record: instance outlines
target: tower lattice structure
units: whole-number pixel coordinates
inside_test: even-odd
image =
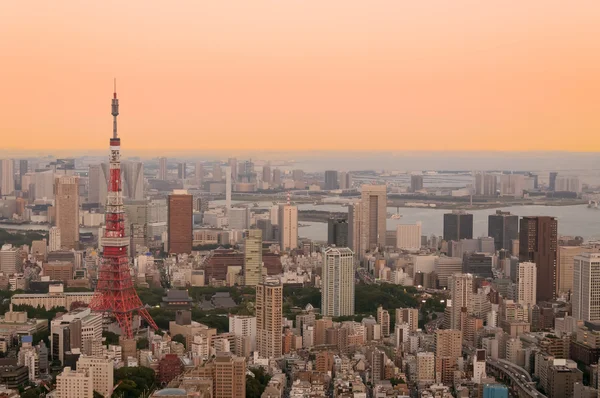
[[[128,253],[129,239],[125,234],[125,214],[123,202],[120,160],[120,139],[117,134],[117,117],[119,113],[119,106],[115,84],[114,96],[112,100],[113,136],[110,140],[110,172],[106,204],[105,221],[106,230],[102,239],[103,247],[103,258],[98,274],[98,282],[95,294],[89,306],[94,310],[112,315],[118,323],[125,338],[129,339],[133,338],[132,322],[135,311],[154,329],[158,329],[155,323],[148,312],[144,307],[134,287],[130,271]]]

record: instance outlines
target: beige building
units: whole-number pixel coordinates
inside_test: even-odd
[[[112,395],[114,382],[114,376],[113,361],[110,359],[97,356],[91,356],[81,355],[77,362],[77,369],[79,370],[88,371],[92,378],[93,386],[93,390],[101,394],[105,397],[109,397]]]
[[[15,189],[14,182],[14,164],[13,159],[0,159],[0,194],[3,196],[14,194],[13,193]]]
[[[600,305],[598,298],[600,295],[600,253],[583,253],[574,257],[573,286],[573,293],[571,298],[572,308],[572,316],[578,320],[589,321],[600,321]]]
[[[398,326],[398,324],[409,324],[409,331],[416,331],[418,328],[419,312],[417,308],[397,308],[395,311],[395,322]]]
[[[585,252],[598,252],[599,249],[595,247],[577,246],[558,246],[558,258],[556,274],[557,282],[556,281],[557,291],[557,295],[569,293],[573,291],[573,274],[574,260],[575,256],[580,255]]]
[[[282,354],[282,285],[278,279],[268,278],[258,285],[256,291],[256,315],[257,319],[256,323],[257,331],[257,350],[261,358],[279,358]]]
[[[262,230],[258,229],[253,229],[248,231],[244,243],[244,253],[243,274],[244,286],[256,286],[262,281],[262,270],[263,266],[262,261]]]
[[[30,293],[13,295],[11,298],[11,303],[15,305],[27,305],[35,308],[39,306],[49,310],[54,307],[62,307],[69,309],[74,302],[81,302],[89,305],[94,295],[94,292],[86,292],[64,293],[61,287],[58,292],[53,292],[51,289],[50,293],[42,294],[34,294]]]
[[[450,324],[450,329],[460,330],[461,326],[461,314],[464,308],[466,313],[468,314],[472,313],[473,299],[473,275],[471,274],[456,273],[449,278],[449,288],[451,295]]]
[[[236,398],[245,396],[246,380],[246,363],[245,358],[235,356],[230,353],[222,352],[186,373],[185,378],[189,378],[197,381],[208,380],[212,380],[212,398]]]
[[[323,316],[341,316],[354,315],[355,301],[354,258],[354,254],[349,248],[343,248],[329,247],[323,252],[324,260],[322,274],[322,288],[321,292],[322,298],[321,312]]]
[[[69,367],[65,367],[62,373],[57,376],[57,387],[58,397],[63,398],[93,398],[93,393],[94,389],[93,384],[93,378],[87,370],[80,370],[74,371]]]
[[[387,189],[386,185],[363,185],[361,188],[361,211],[362,225],[360,229],[360,247],[359,256],[363,256],[365,252],[379,246],[384,247],[386,243],[387,197]]]
[[[280,247],[282,251],[287,251],[295,249],[298,247],[298,210],[297,206],[289,204],[280,204],[278,212],[278,218],[280,238]]]
[[[522,262],[518,264],[517,277],[517,303],[522,305],[523,307],[528,308],[534,306],[537,300],[537,269],[536,264],[529,262]]]
[[[403,250],[412,251],[416,251],[420,250],[421,246],[421,242],[422,228],[421,222],[418,222],[414,224],[398,224],[396,231],[396,248]]]
[[[417,382],[435,382],[435,354],[432,352],[418,352],[416,359],[416,372]]]
[[[14,247],[10,244],[4,244],[0,250],[0,272],[1,272],[8,276],[17,273],[21,266],[22,260],[21,251],[18,247]]]
[[[435,335],[436,357],[453,357],[457,358],[462,356],[462,333],[460,330],[446,329],[437,329]]]
[[[77,249],[79,241],[79,178],[72,176],[62,176],[55,179],[56,226],[60,229],[61,235],[61,247],[67,249]]]
[[[377,309],[377,322],[381,327],[381,331],[382,337],[389,337],[390,335],[390,319],[389,312],[381,307],[383,306],[379,306]]]

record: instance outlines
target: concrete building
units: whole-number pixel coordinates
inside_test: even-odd
[[[256,289],[256,300],[257,350],[261,358],[279,358],[282,354],[282,285],[278,279],[268,278],[265,281],[260,283]]]
[[[536,298],[537,292],[537,269],[536,264],[529,262],[522,262],[518,264],[517,287],[517,302],[526,308],[533,307],[537,302]]]
[[[461,330],[461,314],[464,310],[468,315],[472,312],[473,298],[473,274],[464,274],[454,274],[450,279],[449,283],[450,287],[449,288],[451,295],[450,322],[450,328],[452,329]]]
[[[188,194],[186,190],[176,190],[169,196],[168,203],[168,252],[171,254],[176,254],[191,253],[192,249],[193,210],[193,196]]]
[[[348,247],[349,243],[348,237],[349,229],[348,231],[349,225],[346,219],[334,218],[328,219],[328,245],[331,246],[344,247]]]
[[[168,171],[167,164],[167,159],[166,157],[163,157],[159,158],[159,163],[158,176],[157,176],[159,180],[167,180],[167,169]]]
[[[236,335],[235,353],[237,356],[248,357],[250,353],[256,351],[257,325],[257,319],[255,316],[241,315],[229,315],[229,333]]]
[[[480,172],[475,175],[475,187],[474,194],[482,196],[496,196],[497,192],[497,175],[481,172]]]
[[[435,383],[435,354],[432,352],[418,352],[416,356],[416,378],[417,382],[422,383]]]
[[[498,209],[496,213],[488,216],[488,235],[494,239],[495,250],[499,250],[504,249],[508,251],[512,251],[512,241],[518,239],[519,233],[519,218],[517,215],[513,215],[509,212],[504,212]]]
[[[386,243],[387,197],[387,189],[386,185],[363,185],[361,188],[361,204],[360,249],[358,253],[361,258],[367,251],[378,247],[384,247]]]
[[[229,227],[231,229],[241,230],[245,230],[250,227],[251,219],[251,213],[249,208],[245,207],[236,207],[228,209]]]
[[[121,163],[121,170],[123,182],[122,188],[124,197],[134,200],[142,200],[144,197],[144,170],[142,162],[137,162],[127,161]]]
[[[69,367],[65,367],[62,373],[58,375],[56,379],[57,387],[58,397],[63,398],[93,398],[94,385],[93,384],[93,379],[88,370],[73,370]]]
[[[9,244],[4,244],[0,249],[0,271],[4,274],[8,276],[12,275],[20,271],[22,263],[22,258],[20,249]]]
[[[326,170],[325,173],[324,189],[327,190],[335,190],[339,188],[338,179],[338,172],[335,170]]]
[[[280,249],[283,251],[289,251],[298,248],[298,210],[297,206],[289,204],[280,204],[278,212],[278,222],[280,237]]]
[[[598,252],[598,248],[587,246],[558,246],[558,256],[556,276],[557,277],[556,286],[558,295],[569,293],[573,291],[573,283],[574,261],[575,256],[580,255],[586,252]]]
[[[555,217],[523,217],[520,222],[519,255],[519,260],[523,262],[532,262],[536,264],[537,268],[537,301],[548,301],[553,300],[556,296],[556,279],[557,249],[557,221]]]
[[[14,180],[15,182],[14,164],[13,159],[0,159],[0,195],[5,196],[13,194],[15,189]]]
[[[423,175],[411,175],[410,178],[410,190],[411,192],[415,192],[419,191],[423,189]]]
[[[381,306],[380,305],[377,309],[377,322],[381,327],[381,331],[382,337],[389,337],[390,335],[390,319],[389,312],[386,310]]]
[[[113,362],[111,359],[98,356],[93,356],[81,355],[77,362],[77,371],[87,371],[92,378],[93,390],[101,394],[105,397],[109,397],[112,395],[114,383],[114,369]]]
[[[98,313],[94,313],[88,308],[80,308],[56,318],[51,321],[51,335],[50,333],[51,355],[52,359],[64,362],[65,353],[78,349],[84,354],[89,355],[98,356],[102,354],[102,314]]]
[[[421,242],[422,228],[421,222],[418,222],[414,224],[398,224],[396,231],[396,248],[403,250],[412,251],[416,251],[420,250],[421,246]]]
[[[409,325],[409,331],[413,332],[417,331],[418,327],[419,313],[417,308],[395,308],[395,322],[398,326],[398,324],[405,324]]]
[[[50,229],[49,234],[49,252],[51,252],[60,251],[62,247],[61,238],[61,232],[59,228],[55,226]]]
[[[248,231],[244,243],[243,281],[245,286],[257,286],[262,280],[262,270],[263,266],[262,257],[262,231],[259,229],[253,229]]]
[[[354,276],[354,253],[348,248],[329,247],[323,253],[322,288],[321,292],[322,298],[321,312],[323,316],[330,316],[332,317],[354,315],[355,298],[354,293],[355,289]]]
[[[462,211],[455,211],[457,210],[444,214],[443,223],[443,239],[447,242],[452,240],[454,241],[458,241],[462,239],[473,239],[473,215]]]
[[[463,268],[463,257],[436,257],[434,264],[434,271],[437,275],[439,288],[449,288],[449,279],[453,274],[457,273],[461,273]]]
[[[578,320],[589,321],[600,321],[600,304],[597,298],[600,294],[600,253],[583,253],[574,257],[573,284],[573,292],[571,300],[572,306],[572,316]]]
[[[55,186],[56,225],[61,230],[61,247],[65,249],[74,249],[78,248],[79,242],[79,178],[72,176],[61,176],[56,179]]]
[[[581,185],[578,177],[574,176],[558,176],[555,181],[555,191],[560,192],[570,192],[581,193]]]

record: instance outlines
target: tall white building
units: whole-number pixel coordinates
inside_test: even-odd
[[[278,221],[280,237],[280,249],[283,251],[287,251],[295,249],[298,247],[298,210],[297,206],[289,204],[281,204],[279,207]]]
[[[63,315],[52,320],[50,330],[51,334],[50,338],[52,359],[63,362],[64,358],[64,353],[70,351],[74,348],[79,348],[83,354],[97,356],[102,355],[102,314],[93,312],[88,308],[80,308]]]
[[[396,237],[396,245],[398,249],[410,251],[418,251],[421,247],[421,241],[422,227],[421,222],[418,222],[414,224],[400,224],[397,226]]]
[[[230,333],[236,336],[236,355],[241,356],[245,356],[237,353],[238,349],[238,337],[244,338],[248,338],[250,345],[250,351],[256,351],[257,323],[257,319],[255,316],[241,315],[229,315],[229,333]]]
[[[134,162],[128,161],[121,164],[123,184],[123,195],[129,199],[140,200],[144,198],[144,168],[142,162]],[[104,202],[100,203],[104,205]]]
[[[49,251],[52,252],[61,250],[61,236],[60,229],[57,227],[52,227],[49,232]]]
[[[93,379],[89,371],[85,370],[80,370],[74,371],[69,367],[65,367],[62,373],[58,375],[56,379],[57,387],[58,397],[63,398],[93,398],[93,393],[94,389],[93,384]]]
[[[517,279],[517,302],[524,307],[531,307],[536,304],[537,280],[537,268],[535,263],[527,262],[522,262],[518,264]]]
[[[322,288],[321,294],[322,298],[321,312],[323,316],[333,316],[331,317],[354,315],[355,301],[354,264],[354,253],[348,248],[343,248],[329,247],[323,253]]]
[[[248,231],[244,244],[244,261],[243,266],[244,286],[257,286],[262,280],[262,270],[263,266],[262,261],[262,230],[258,229],[253,229]]]
[[[458,330],[462,330],[461,325],[461,313],[463,308],[465,308],[468,314],[472,313],[473,301],[473,275],[471,274],[456,273],[449,278],[449,287],[451,295],[450,329]]]
[[[15,191],[14,180],[15,177],[14,172],[14,163],[12,159],[2,159],[0,162],[0,192],[2,196],[10,195]]]
[[[572,307],[572,315],[576,320],[591,321],[600,321],[600,253],[583,253],[583,254],[575,256],[574,260],[573,279],[573,294],[571,299]]]
[[[109,397],[112,395],[114,383],[114,367],[113,362],[111,359],[98,356],[91,356],[81,355],[77,362],[77,370],[83,371],[87,371],[92,378],[93,390],[101,394],[105,397]]]

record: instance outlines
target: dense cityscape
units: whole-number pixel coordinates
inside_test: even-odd
[[[600,313],[597,288],[600,284],[600,243],[587,233],[568,235],[560,233],[562,219],[547,215],[519,215],[521,208],[544,205],[548,210],[574,208],[596,217],[598,187],[573,174],[550,171],[410,171],[330,170],[308,173],[291,165],[249,160],[130,159],[120,162],[119,105],[116,91],[112,103],[113,129],[108,160],[97,163],[87,157],[7,159],[1,161],[0,287],[3,301],[0,322],[0,395],[8,397],[245,397],[279,398],[506,397],[595,397],[599,395]],[[435,226],[404,222],[403,214],[414,208],[439,211]],[[487,231],[476,236],[472,211],[487,211]],[[317,237],[303,236],[303,229],[319,223],[327,233]],[[443,233],[424,234],[424,228],[439,230]]]

